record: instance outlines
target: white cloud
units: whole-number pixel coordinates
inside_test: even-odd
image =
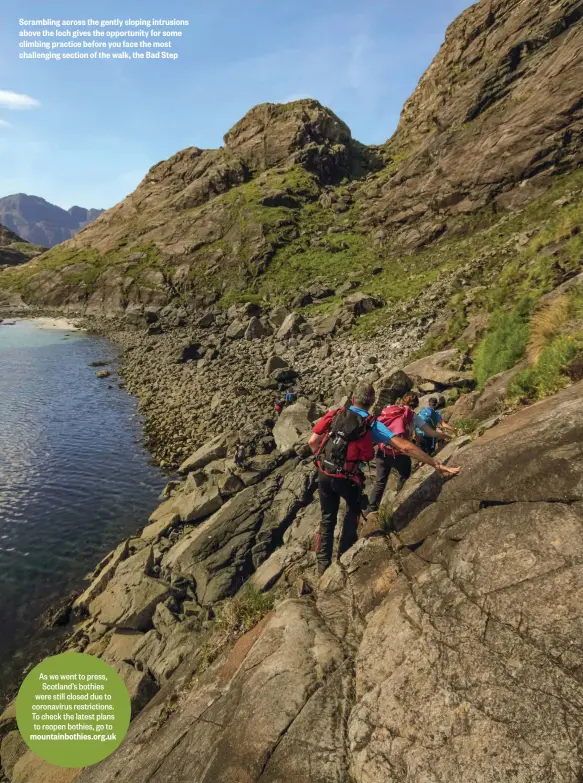
[[[0,90],[0,106],[10,109],[26,109],[40,106],[40,102],[29,96],[10,91]]]
[[[0,119],[0,127],[9,127],[11,126],[10,123],[4,120]]]

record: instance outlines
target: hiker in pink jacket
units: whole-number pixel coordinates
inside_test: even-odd
[[[418,417],[413,410],[420,403],[416,394],[410,392],[403,396],[401,405],[394,405],[386,407],[376,419],[386,426],[396,435],[410,441],[416,427],[420,428],[427,436],[442,441],[450,440],[450,436],[436,430]],[[398,490],[411,475],[412,468],[411,457],[403,453],[389,444],[381,444],[377,450],[376,459],[376,479],[372,495],[369,502],[368,511],[373,512],[378,511],[392,468],[396,469],[400,476]]]

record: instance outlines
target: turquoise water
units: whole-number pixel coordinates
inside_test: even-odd
[[[118,387],[115,377],[96,379],[96,368],[87,366],[93,361],[115,362],[115,348],[105,341],[82,333],[36,328],[33,322],[22,321],[12,325],[0,325],[0,699],[15,684],[24,666],[54,645],[54,633],[37,633],[40,614],[70,591],[83,586],[82,579],[108,551],[143,524],[154,507],[165,477],[152,465],[140,443],[141,434],[135,399]]]

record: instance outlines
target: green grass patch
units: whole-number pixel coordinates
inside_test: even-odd
[[[529,336],[529,325],[528,318],[530,313],[528,301],[507,313],[499,313],[494,319],[495,325],[487,331],[479,345],[474,360],[474,376],[480,389],[490,377],[511,368],[524,356]]]
[[[201,651],[201,662],[199,666],[199,671],[204,671],[220,654],[224,649],[238,638],[252,629],[273,608],[274,600],[270,594],[261,592],[249,583],[233,598],[226,600],[216,609],[216,618],[211,636]]]
[[[583,356],[583,332],[575,335],[560,335],[554,338],[542,352],[536,365],[528,368],[521,372],[510,382],[506,398],[512,403],[525,403],[537,401],[556,393],[569,384],[568,367],[576,359]]]
[[[456,421],[454,426],[459,434],[464,435],[470,435],[474,433],[477,428],[479,424],[479,420],[469,417],[471,418],[460,419]]]

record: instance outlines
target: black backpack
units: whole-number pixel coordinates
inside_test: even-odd
[[[329,474],[338,474],[351,475],[351,471],[347,470],[347,465],[351,462],[347,458],[349,444],[362,439],[370,427],[370,418],[364,418],[347,407],[342,409],[333,419],[329,430],[316,456],[316,463],[321,470]]]

